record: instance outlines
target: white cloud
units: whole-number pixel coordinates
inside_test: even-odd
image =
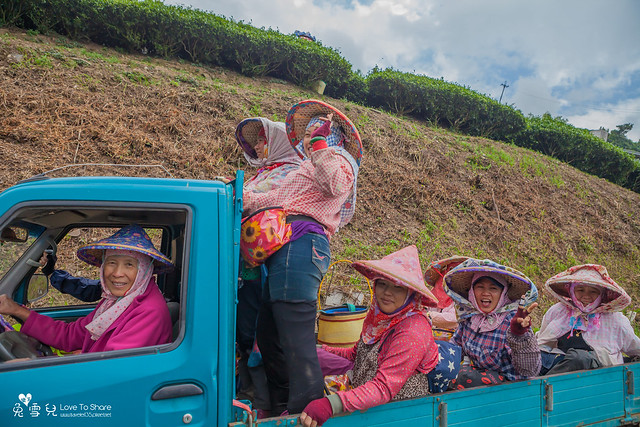
[[[628,138],[636,142],[640,139],[640,99],[621,101],[620,103],[603,105],[595,109],[591,109],[585,113],[571,116],[566,116],[570,123],[577,127],[591,129],[598,129],[601,127],[611,130],[616,129],[616,126],[627,123],[634,123],[634,128],[627,135]]]
[[[419,73],[463,84],[497,99],[502,89],[500,84],[506,81],[510,87],[505,90],[503,102],[512,103],[525,113],[562,115],[578,126],[592,128],[611,127],[631,121],[637,128],[630,135],[640,138],[640,32],[636,29],[640,14],[640,2],[633,0],[606,2],[598,0],[539,0],[535,2],[523,2],[496,0],[310,0],[215,0],[190,0],[190,5],[260,26],[275,28],[286,34],[297,29],[310,32],[326,45],[339,49],[347,60],[366,73],[375,65]]]

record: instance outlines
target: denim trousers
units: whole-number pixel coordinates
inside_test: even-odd
[[[258,345],[262,354],[268,384],[272,413],[277,416],[285,410],[292,414],[301,412],[310,401],[323,397],[323,378],[318,360],[316,348],[315,327],[317,307],[317,294],[320,283],[330,264],[331,258],[328,239],[323,234],[307,233],[294,241],[286,244],[267,260],[268,275],[263,297],[263,302],[258,316],[257,333]]]

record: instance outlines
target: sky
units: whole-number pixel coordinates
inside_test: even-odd
[[[640,0],[539,0],[526,2],[507,0],[164,0],[166,4],[178,4],[204,10],[258,27],[272,28],[286,34],[299,30],[309,32],[325,45],[335,48],[356,68],[366,74],[375,66],[426,75],[463,85],[517,108],[525,114],[561,116],[577,127],[591,129],[605,128],[613,131],[618,124],[633,123],[635,128],[626,135],[634,141],[640,141]]]

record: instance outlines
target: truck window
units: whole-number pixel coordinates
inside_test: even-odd
[[[14,264],[33,243],[36,240],[37,236],[29,235],[26,242],[12,242],[0,241],[0,279],[2,279]]]
[[[57,245],[57,261],[55,265],[56,270],[64,271],[73,277],[90,279],[95,281],[99,280],[99,269],[89,265],[79,259],[75,254],[78,248],[88,243],[94,242],[113,235],[119,228],[105,227],[82,227],[70,229]],[[53,307],[88,304],[95,304],[97,300],[85,301],[75,297],[69,293],[62,292],[50,284],[46,297],[29,304],[28,307]],[[160,249],[162,240],[162,229],[149,227],[144,229],[152,240],[155,247]],[[28,295],[37,294],[31,291],[31,286],[38,284],[30,281]],[[72,285],[68,285],[67,290],[72,287]]]
[[[102,207],[99,203],[82,201],[66,202],[50,202],[29,202],[15,208],[7,216],[0,218],[0,229],[16,224],[29,231],[18,238],[10,238],[0,243],[0,294],[7,294],[16,301],[41,314],[60,321],[71,322],[90,314],[101,297],[102,291],[99,280],[99,269],[80,260],[75,253],[80,247],[113,235],[124,226],[140,225],[149,236],[155,248],[169,258],[175,267],[172,271],[156,275],[156,282],[166,304],[173,329],[169,334],[170,341],[156,341],[164,344],[147,344],[139,346],[155,345],[162,346],[160,351],[170,351],[178,345],[181,334],[180,319],[186,309],[182,298],[184,291],[181,287],[183,271],[182,264],[188,253],[185,233],[191,217],[191,211],[183,205],[160,203],[127,203],[103,202]],[[89,279],[96,294],[94,300],[81,300],[70,295],[68,291],[61,292],[51,286],[40,292],[43,276],[38,262],[44,251],[55,249],[57,261],[54,269],[66,271],[72,277]],[[104,357],[87,352],[82,355],[91,359]],[[136,354],[154,350],[137,348],[130,350]],[[57,363],[52,358],[41,361]],[[6,319],[17,327],[13,319]],[[113,357],[122,357],[121,352]],[[40,299],[32,300],[34,296]]]

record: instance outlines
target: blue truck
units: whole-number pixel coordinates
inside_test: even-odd
[[[100,233],[107,235],[120,226],[135,223],[145,227],[156,244],[175,264],[175,271],[157,277],[174,321],[174,337],[170,344],[128,350],[44,357],[30,346],[29,360],[0,363],[0,426],[70,426],[101,425],[134,426],[291,426],[297,424],[297,416],[256,420],[246,406],[235,401],[235,321],[243,172],[238,170],[235,180],[227,184],[217,181],[111,177],[54,178],[41,177],[22,182],[0,193],[0,294],[7,294],[20,303],[31,303],[39,313],[69,322],[87,314],[95,307],[90,304],[67,305],[52,297],[46,278],[38,272],[38,259],[45,250],[73,249]],[[509,426],[637,425],[640,419],[640,363],[531,379],[502,385],[431,395],[427,397],[396,402],[330,419],[326,426]],[[0,355],[23,356],[24,348],[13,348],[0,337]]]

